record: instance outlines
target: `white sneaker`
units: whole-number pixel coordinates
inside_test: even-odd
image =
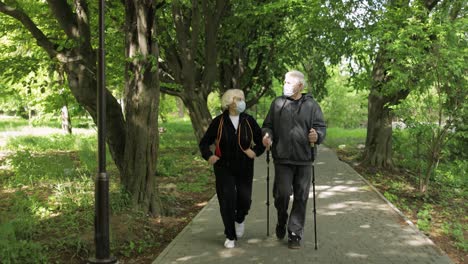
[[[226,239],[224,243],[225,248],[226,248],[230,249],[235,247],[235,240]]]
[[[243,236],[245,228],[244,222],[240,223],[235,222],[235,228],[237,237],[239,238]]]

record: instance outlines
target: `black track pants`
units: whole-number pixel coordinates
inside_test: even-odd
[[[278,216],[278,225],[284,225],[288,224],[288,233],[294,232],[298,236],[302,237],[305,220],[307,204],[311,180],[311,165],[301,165],[279,164],[275,164],[275,175],[273,191],[274,201]],[[293,204],[288,221],[288,207],[291,193],[294,196]]]
[[[215,164],[214,169],[216,180],[216,190],[219,203],[221,216],[224,224],[226,237],[232,240],[237,239],[235,231],[235,222],[242,223],[247,215],[251,205],[252,184],[253,176],[253,162],[243,163],[237,163],[233,162],[228,166]]]

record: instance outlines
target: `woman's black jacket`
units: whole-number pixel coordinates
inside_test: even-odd
[[[207,161],[214,153],[210,147],[214,144],[216,145],[217,137],[221,134],[219,145],[221,156],[217,163],[220,165],[224,164],[228,165],[231,163],[240,162],[254,162],[243,151],[242,149],[246,150],[250,147],[255,152],[257,157],[261,155],[264,152],[265,148],[262,143],[262,134],[261,129],[255,119],[248,114],[242,112],[239,116],[239,124],[237,130],[234,127],[229,116],[229,112],[226,110],[220,115],[213,119],[208,129],[199,143],[199,147],[203,158]],[[222,126],[219,125],[222,121]]]

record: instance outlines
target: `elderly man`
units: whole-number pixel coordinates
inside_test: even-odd
[[[272,155],[274,160],[275,174],[273,193],[275,206],[277,210],[277,218],[276,235],[278,239],[283,239],[286,233],[286,223],[288,232],[288,247],[292,249],[300,248],[305,221],[306,209],[311,181],[312,165],[317,153],[316,146],[324,140],[326,133],[326,127],[321,109],[312,96],[301,92],[304,88],[304,75],[298,71],[289,71],[285,76],[283,91],[283,96],[277,97],[272,103],[263,124],[263,138],[262,142],[266,148],[272,147]],[[288,220],[288,207],[291,193],[294,195],[293,205]]]

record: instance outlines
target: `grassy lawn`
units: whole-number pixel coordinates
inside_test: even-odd
[[[96,169],[96,137],[92,135],[76,135],[52,134],[48,136],[27,135],[9,138],[0,155],[0,258],[2,263],[82,263],[89,257],[94,255],[94,183],[93,179]],[[128,197],[121,189],[117,169],[108,153],[107,158],[107,166],[110,179],[111,237],[111,251],[120,261],[132,260],[132,263],[150,263],[195,215],[214,194],[212,171],[205,161],[200,158],[190,122],[174,121],[163,125],[167,131],[161,135],[160,154],[158,165],[158,180],[160,195],[167,209],[168,216],[153,218],[134,210],[129,206]],[[18,128],[28,123],[8,120],[1,125],[6,131],[10,128]]]

